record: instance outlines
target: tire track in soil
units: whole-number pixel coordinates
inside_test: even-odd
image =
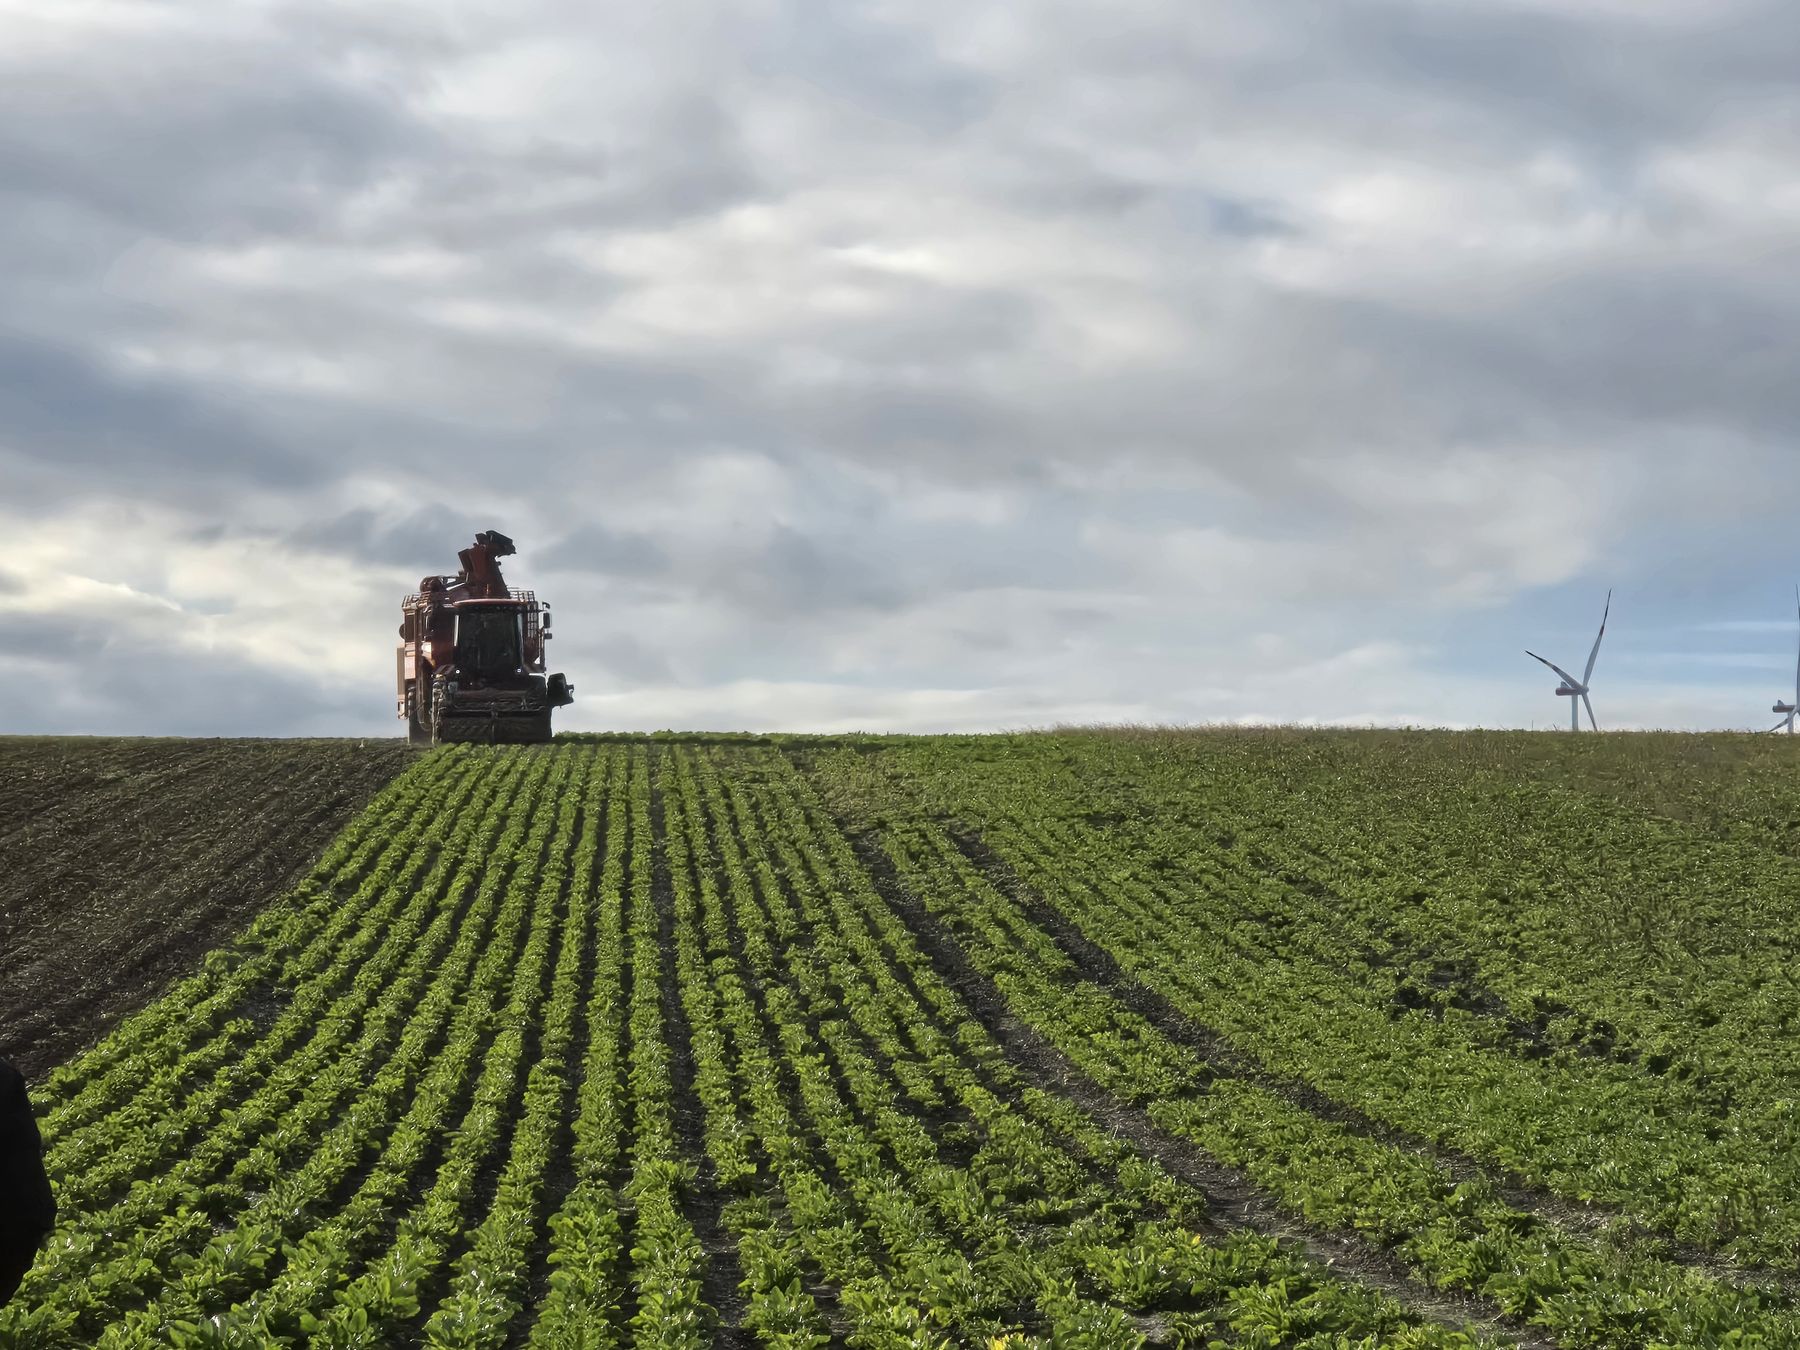
[[[1358,1234],[1303,1228],[1243,1173],[1156,1125],[1142,1108],[1117,1099],[1096,1084],[1044,1036],[1012,1013],[997,987],[971,963],[958,941],[910,890],[869,833],[840,825],[880,897],[906,922],[923,952],[949,986],[968,1004],[974,1017],[1011,1058],[1022,1077],[1081,1106],[1092,1117],[1201,1193],[1218,1231],[1243,1229],[1284,1242],[1338,1276],[1386,1292],[1410,1311],[1456,1329],[1470,1325],[1504,1337],[1524,1350],[1558,1350],[1559,1342],[1503,1312],[1488,1300],[1436,1289],[1416,1277],[1400,1258]]]
[[[1117,1106],[1143,1114],[1127,1103],[1120,1103],[1088,1080],[1085,1074],[1034,1029],[1014,1018],[986,976],[967,963],[958,946],[953,955],[942,953],[923,941],[921,932],[913,917],[877,884],[877,893],[892,907],[948,989],[973,1007],[969,989],[946,975],[952,962],[962,962],[970,979],[978,982],[993,995],[1001,1015],[1027,1038],[1038,1038],[1049,1055],[1044,1062],[1055,1066],[1058,1071],[1076,1075],[1080,1083],[1094,1091],[1096,1098],[1082,1098],[1065,1082],[1046,1083],[1036,1071],[1020,1064],[1015,1048],[996,1032],[987,1008],[976,1007],[977,1018],[1010,1056],[1008,1062],[1015,1071],[1018,1080],[1009,1086],[996,1081],[989,1065],[974,1066],[984,1082],[1002,1097],[1017,1103],[1021,1092],[1032,1086],[1056,1095],[1066,1096],[1083,1107],[1099,1125],[1128,1139],[1144,1153],[1158,1159],[1174,1175],[1196,1187],[1206,1201],[1209,1213],[1218,1213],[1217,1193],[1169,1162],[1167,1157],[1121,1128],[1112,1108]],[[1490,1329],[1499,1328],[1523,1347],[1556,1346],[1537,1329],[1499,1313],[1476,1298],[1466,1298],[1430,1288],[1407,1273],[1404,1263],[1388,1258],[1408,1284],[1408,1289],[1428,1291],[1423,1297],[1389,1288],[1418,1312],[1423,1302],[1466,1304],[1471,1311],[1468,1319]],[[890,959],[890,964],[921,1008],[934,1007],[891,936],[872,931],[871,935]],[[864,849],[867,841],[838,822],[837,827],[856,852],[866,871],[874,881],[877,867],[885,867],[896,885],[911,897],[884,854],[877,850],[873,864]],[[1212,1225],[1219,1231],[1243,1226],[1302,1245],[1303,1233],[1296,1237],[1284,1216],[1280,1232],[1250,1224]],[[1156,1314],[1133,1315],[1134,1326],[1153,1341],[1164,1332]],[[1198,1146],[1166,1133],[1144,1114],[1144,1122],[1148,1130],[1168,1140],[1173,1146],[1198,1152]],[[1074,1150],[1078,1147],[1058,1133],[1058,1147],[1076,1157],[1083,1166],[1104,1166]],[[1342,1254],[1322,1253],[1308,1246],[1307,1252],[1342,1274]],[[946,941],[955,946],[955,939],[920,905],[923,919],[937,926]],[[831,829],[834,817],[817,802],[820,813],[818,828]],[[1355,1234],[1350,1240],[1386,1255],[1384,1250]],[[1355,1277],[1361,1283],[1375,1285],[1379,1283],[1360,1274]],[[802,808],[811,820],[814,807],[802,802]],[[1244,1185],[1258,1195],[1264,1194],[1245,1178]],[[1223,1164],[1218,1164],[1228,1175],[1241,1176]],[[1451,1318],[1432,1315],[1438,1321],[1455,1321]],[[1341,1236],[1333,1235],[1330,1240],[1337,1243]],[[796,764],[803,776],[805,768]],[[1096,1107],[1096,1099],[1105,1105]]]
[[[1023,1114],[1030,1114],[1023,1097],[1034,1086],[1027,1074],[999,1075],[992,1063],[969,1050],[944,1023],[949,1014],[927,990],[916,967],[916,955],[910,960],[894,934],[867,916],[859,916],[870,939],[880,952],[898,987],[921,1015],[948,1038],[950,1055],[985,1084],[987,1090]],[[1054,1139],[1057,1150],[1094,1174],[1118,1175],[1118,1167],[1095,1157],[1076,1139],[1046,1122],[1046,1138]],[[804,797],[797,797],[796,804],[817,841],[836,826]],[[814,872],[816,886],[833,886],[826,874]],[[1147,1206],[1144,1217],[1161,1217],[1160,1206]],[[945,988],[955,997],[962,997],[958,989],[945,980]],[[943,975],[940,963],[934,963],[934,974]],[[849,843],[851,835],[841,835]]]
[[[632,1023],[632,998],[638,976],[631,927],[636,816],[631,804],[639,767],[634,754],[628,750],[618,786],[623,798],[621,819],[624,829],[616,919],[620,948],[618,1026],[619,1044],[615,1072],[620,1103],[617,1147],[606,1184],[618,1205],[620,1224],[617,1262],[612,1273],[618,1298],[613,1320],[623,1344],[631,1344],[633,1320],[638,1313],[638,1295],[630,1264],[637,1223],[636,1201],[628,1195],[637,1138],[637,1119],[631,1077],[636,1038]]]
[[[897,987],[911,1002],[919,1014],[945,1037],[956,1063],[975,1076],[998,1099],[1028,1118],[1031,1114],[1024,1099],[1032,1084],[1026,1075],[1000,1075],[993,1064],[972,1053],[945,1023],[937,1001],[928,994],[914,965],[891,933],[885,932],[874,921],[864,920],[868,936],[879,950]],[[1038,1122],[1052,1146],[1086,1172],[1111,1178],[1118,1185],[1119,1167],[1094,1156],[1078,1140],[1046,1122]],[[863,1034],[862,1043],[884,1068],[892,1062]],[[1146,1202],[1142,1213],[1146,1219],[1165,1217],[1161,1207]],[[807,823],[815,830],[827,828],[807,812]],[[830,881],[816,874],[819,886],[831,885]],[[945,988],[960,998],[959,992],[946,982]],[[913,1116],[925,1119],[918,1110],[912,1110]]]
[[[999,1100],[1029,1119],[1024,1081],[1007,1082],[961,1042],[937,1005],[925,992],[914,969],[891,936],[864,914],[853,911],[851,916],[876,950],[896,993],[912,1004],[912,1013],[944,1039],[946,1053]],[[931,1107],[914,1099],[893,1067],[895,1061],[850,1014],[842,1017],[856,1045],[897,1087],[899,1108],[923,1124],[939,1141],[943,1160],[964,1168],[967,1160],[956,1160],[943,1151],[945,1129],[954,1125],[971,1126],[985,1139],[990,1133],[959,1100],[948,1082],[938,1077],[914,1047],[907,1056],[939,1082],[943,1103]],[[819,861],[825,850],[814,851],[822,830],[832,828],[806,810],[805,802],[797,802],[810,835],[796,840],[801,856],[810,867],[808,887],[818,892],[829,917],[829,902],[825,897],[834,883]],[[1095,1158],[1076,1140],[1039,1121],[1047,1143],[1089,1176],[1117,1180],[1118,1168]],[[779,865],[774,871],[790,906],[805,926],[803,934],[782,947],[810,956],[818,929],[835,918],[809,919],[787,868]],[[745,801],[757,829],[770,837],[779,827],[767,801],[748,793]],[[827,1054],[845,1089],[844,1095],[861,1119],[861,1107],[850,1095],[834,1047]],[[808,1026],[815,1038],[823,1019],[817,1009],[810,1009]],[[1160,1210],[1146,1206],[1145,1218],[1160,1217]],[[879,990],[881,982],[869,973],[869,987]],[[897,1024],[904,1022],[897,1010],[890,1010]],[[1032,1226],[1013,1224],[1022,1232]],[[846,928],[849,921],[834,919]]]
[[[1732,1264],[1705,1250],[1643,1226],[1617,1208],[1574,1201],[1515,1172],[1388,1123],[1329,1096],[1301,1078],[1279,1074],[1235,1045],[1225,1034],[1187,1014],[1157,990],[1123,968],[1111,952],[1089,939],[1074,920],[1038,894],[976,833],[960,823],[940,822],[947,837],[992,886],[1019,906],[1027,919],[1050,936],[1083,979],[1101,988],[1174,1041],[1197,1052],[1216,1076],[1248,1082],[1319,1118],[1396,1149],[1430,1158],[1456,1182],[1485,1185],[1510,1206],[1592,1242],[1604,1237],[1654,1243],[1661,1258],[1716,1279],[1790,1300],[1800,1297],[1800,1274]]]
[[[853,1085],[844,1047],[824,1033],[828,1021],[841,1025],[850,1053],[863,1055],[892,1090],[893,1110],[917,1122],[940,1144],[940,1158],[946,1162],[941,1140],[956,1129],[972,1130],[985,1139],[989,1132],[951,1092],[943,1089],[935,1106],[913,1099],[903,1079],[894,1069],[895,1060],[845,1006],[842,998],[803,993],[796,978],[782,981],[796,993],[801,1028],[829,1075],[831,1087],[850,1119],[898,1177],[906,1174],[899,1155]],[[797,964],[825,960],[816,954],[820,931],[849,945],[828,909],[817,918],[810,916],[784,861],[770,857],[770,872],[781,892],[784,906],[797,920],[793,937],[782,936],[773,918],[773,904],[759,876],[752,876],[754,899],[771,934],[770,951],[791,972]],[[732,803],[735,812],[727,823],[741,851],[748,855],[746,828],[766,838],[774,837],[775,823],[762,814],[763,804],[748,799]],[[970,1244],[937,1216],[941,1237],[968,1255]],[[843,977],[827,971],[825,983],[847,993]],[[867,1210],[846,1190],[845,1204],[866,1216]],[[879,982],[865,971],[867,988],[879,998]],[[912,1061],[929,1072],[922,1059]],[[935,1206],[922,1201],[935,1216]],[[964,1065],[979,1074],[979,1067]]]
[[[738,907],[741,902],[757,909],[771,934],[770,949],[774,954],[779,938],[761,892],[761,881],[752,873],[747,877],[748,893],[740,897],[731,887],[719,841],[720,828],[728,829],[741,857],[747,856],[734,818],[727,813],[721,820],[703,786],[697,786],[694,813],[704,835],[721,918],[730,942],[731,957],[755,1016],[759,1034],[776,1067],[776,1086],[793,1127],[794,1137],[805,1151],[808,1162],[850,1216],[866,1228],[872,1217],[856,1198],[826,1144],[801,1092],[799,1081],[781,1043],[774,1018],[767,1005],[767,992],[770,982],[750,959]],[[832,1348],[845,1344],[854,1327],[851,1316],[842,1307],[840,1289],[808,1254],[814,1273],[803,1285],[826,1320]],[[785,1187],[771,1167],[767,1175],[774,1180],[784,1221],[789,1213]],[[883,1248],[879,1257],[872,1251],[867,1254],[876,1266],[891,1270]],[[756,1148],[767,1159],[767,1150],[759,1134]],[[734,1043],[738,1035],[734,1028],[729,1034]],[[729,799],[722,801],[729,813]],[[772,973],[779,980],[779,968]]]
[[[1437,990],[1453,993],[1452,1006],[1475,1016],[1500,1033],[1503,1043],[1486,1046],[1533,1061],[1548,1058],[1554,1048],[1538,1018],[1579,1011],[1553,1002],[1551,1010],[1525,1017],[1470,972],[1436,962],[1437,952],[1428,944],[1407,941],[1397,929],[1377,921],[1358,921],[1364,935],[1353,941],[1340,941],[1337,953],[1314,951],[1311,957],[1342,977],[1350,977],[1353,960],[1386,969],[1414,960],[1431,960],[1434,967],[1425,979]],[[1234,847],[1244,855],[1227,863],[1231,873],[1253,885],[1270,880],[1337,915],[1358,911],[1360,903],[1333,883],[1311,874],[1307,868],[1349,868],[1364,880],[1377,881],[1390,874],[1359,858],[1346,859],[1285,831],[1279,845],[1295,856],[1273,853],[1274,844],[1260,833],[1268,823],[1249,817],[1229,824],[1195,821],[1187,824],[1223,862]],[[1632,1222],[1618,1205],[1589,1205],[1591,1212],[1630,1223],[1634,1235],[1676,1245],[1694,1257],[1685,1264],[1703,1265],[1710,1260],[1721,1269],[1780,1273],[1771,1261],[1734,1266],[1704,1246],[1683,1243]],[[1646,1066],[1642,1053],[1614,1045],[1615,1028],[1604,1046],[1580,1043],[1570,1047],[1578,1057],[1623,1066],[1636,1065],[1654,1075],[1661,1071]],[[1512,1184],[1569,1203],[1568,1198],[1497,1163],[1484,1163],[1470,1155],[1472,1160],[1512,1179]],[[1189,892],[1209,885],[1209,878],[1178,859],[1170,859]],[[1584,1015],[1584,1021],[1604,1024],[1604,1019]],[[1445,1145],[1446,1156],[1458,1152]],[[1097,823],[1090,813],[1085,822]]]
[[[653,844],[651,893],[658,920],[658,940],[662,953],[660,989],[664,1023],[670,1044],[670,1069],[676,1137],[682,1155],[694,1162],[697,1175],[689,1205],[684,1207],[703,1251],[702,1299],[717,1315],[713,1345],[731,1350],[748,1350],[756,1344],[754,1334],[741,1324],[748,1305],[739,1285],[743,1278],[735,1240],[723,1224],[724,1197],[704,1137],[704,1106],[698,1095],[692,1041],[686,1012],[679,995],[680,972],[674,956],[675,897],[669,871],[664,795],[661,778],[663,750],[659,750],[651,766],[650,811]]]

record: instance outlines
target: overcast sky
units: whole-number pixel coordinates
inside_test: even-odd
[[[1765,727],[1794,674],[1800,347],[1800,6],[1723,0],[753,0],[215,3],[196,0],[0,0],[0,731],[391,735],[397,599],[487,527],[519,542],[508,576],[555,603],[554,661],[578,690],[560,728],[957,729],[1121,720],[1563,725],[1567,706],[1522,647],[1579,667],[1612,586],[1613,622],[1594,680],[1602,726]]]

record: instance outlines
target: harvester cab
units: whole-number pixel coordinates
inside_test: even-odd
[[[498,562],[516,551],[511,539],[495,531],[483,531],[458,557],[462,567],[458,574],[423,577],[418,591],[404,599],[397,659],[398,715],[407,722],[409,739],[417,745],[448,741],[541,742],[551,740],[551,709],[572,702],[573,688],[562,673],[547,674],[545,645],[550,637],[550,606],[531,591],[509,588]]]

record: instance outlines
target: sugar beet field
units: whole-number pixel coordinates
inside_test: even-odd
[[[379,788],[293,883],[155,999],[33,1082],[61,1224],[0,1324],[0,1346],[940,1347],[1800,1346],[1800,766],[1783,738],[1486,735],[1064,733],[976,738],[563,738],[551,746],[433,750]]]

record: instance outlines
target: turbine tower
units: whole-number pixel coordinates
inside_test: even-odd
[[[1582,678],[1578,680],[1545,658],[1527,650],[1526,654],[1549,668],[1560,677],[1562,682],[1556,690],[1557,697],[1569,697],[1571,712],[1571,732],[1578,732],[1580,709],[1585,706],[1592,730],[1599,731],[1588,695],[1591,688],[1590,682],[1610,611],[1611,592],[1609,588],[1602,621]],[[1800,687],[1797,687],[1797,701],[1800,701]]]
[[[1783,715],[1783,721],[1777,723],[1770,731],[1786,730],[1789,734],[1795,733],[1796,713],[1800,711],[1800,660],[1797,660],[1795,694],[1794,703],[1778,702],[1771,708],[1775,713]],[[1800,612],[1800,587],[1796,587],[1797,612]]]

